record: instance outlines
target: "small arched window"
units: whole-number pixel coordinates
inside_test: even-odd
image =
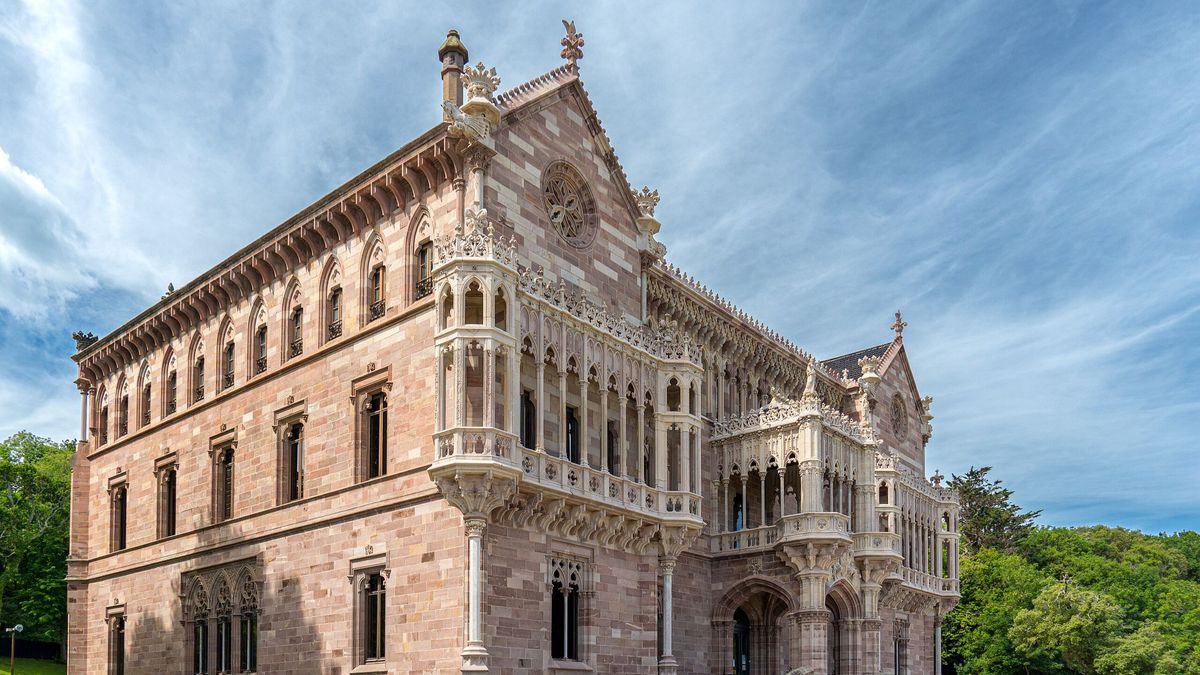
[[[441,306],[441,328],[445,329],[453,325],[454,309],[454,295],[448,285],[443,292],[440,304]]]
[[[383,317],[386,312],[385,285],[385,267],[382,265],[377,265],[372,271],[369,282],[370,284],[370,302],[368,320],[371,321]]]
[[[150,404],[151,406],[151,385],[147,383],[142,387],[141,398],[141,426],[146,426],[150,423],[151,419]]]
[[[327,339],[332,340],[341,336],[343,327],[342,318],[343,311],[342,292],[342,288],[334,288],[329,292],[327,311],[328,318],[327,333]]]
[[[503,330],[507,330],[507,306],[505,294],[503,288],[498,288],[494,298],[494,324],[497,329]]]
[[[467,288],[465,295],[465,324],[483,324],[483,311],[484,297],[480,284],[476,281],[472,281]]]
[[[889,494],[888,487],[886,483],[881,483],[879,487],[878,494],[878,504],[888,504]]]
[[[192,376],[193,390],[193,401],[198,402],[203,400],[205,395],[204,383],[205,365],[205,360],[203,356],[198,356],[193,364],[193,372]]]
[[[681,403],[681,393],[678,380],[673,378],[668,382],[667,393],[667,405],[669,410],[675,412],[680,411]]]
[[[267,367],[267,327],[264,323],[256,329],[255,374],[261,373],[265,371]]]
[[[424,241],[418,245],[416,252],[416,260],[414,286],[414,300],[422,298],[431,294],[433,289],[432,266],[433,262],[432,245],[430,241]]]
[[[290,342],[289,353],[290,357],[295,357],[300,356],[303,352],[303,307],[297,307],[292,311],[290,323]]]

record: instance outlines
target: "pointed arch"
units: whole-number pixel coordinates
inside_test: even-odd
[[[323,344],[342,335],[344,319],[346,312],[346,301],[347,297],[343,289],[343,276],[340,262],[335,254],[331,254],[325,264],[320,278],[319,293],[320,303],[319,310],[320,314],[318,324],[320,328],[318,332],[319,343]]]
[[[136,412],[139,428],[149,425],[151,414],[151,371],[148,359],[142,359],[136,383],[137,408]]]
[[[162,400],[162,407],[161,414],[164,418],[174,413],[177,409],[179,381],[178,366],[173,346],[168,346],[164,354],[161,371],[160,396]]]
[[[219,323],[219,327],[217,332],[216,351],[218,358],[215,364],[217,371],[217,391],[224,391],[234,385],[236,348],[235,344],[236,330],[230,317],[227,313]]]
[[[411,303],[432,293],[432,271],[434,260],[432,241],[433,235],[432,217],[426,206],[422,205],[413,212],[406,234],[405,245],[405,294]]]
[[[387,264],[388,258],[386,244],[380,235],[374,231],[365,239],[359,269],[359,303],[360,325],[364,325],[374,320],[385,316],[387,308],[387,296],[392,284]]]
[[[204,339],[198,330],[193,336],[189,350],[188,365],[189,374],[188,381],[189,400],[193,403],[203,400],[205,395],[205,387],[206,371]]]
[[[123,371],[118,378],[116,386],[114,390],[116,395],[115,402],[116,406],[117,426],[117,430],[116,437],[120,438],[127,435],[129,431],[130,398],[129,383],[126,375]]]
[[[265,371],[267,367],[267,349],[269,336],[268,319],[265,304],[261,296],[255,296],[250,306],[250,310],[247,316],[246,334],[248,338],[248,344],[246,350],[246,364],[247,380]]]
[[[843,578],[833,583],[827,593],[827,599],[837,606],[839,618],[843,619],[854,619],[863,617],[863,607],[859,596],[848,582]]]
[[[291,358],[302,355],[304,342],[306,321],[304,299],[299,281],[293,276],[285,285],[282,297],[282,311],[280,331],[283,346],[281,362],[285,362]]]

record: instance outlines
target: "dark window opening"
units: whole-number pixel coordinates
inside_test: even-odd
[[[376,573],[369,575],[364,593],[364,659],[368,662],[385,659],[386,591],[385,582],[381,574]]]
[[[367,412],[367,478],[375,478],[386,474],[387,464],[387,403],[385,394],[381,391],[371,395],[368,401]]]
[[[386,310],[385,293],[384,283],[385,277],[385,268],[382,266],[377,266],[372,272],[370,281],[371,285],[371,295],[369,309],[369,320],[372,321],[381,317],[385,314]]]
[[[327,331],[328,339],[332,340],[342,335],[342,290],[339,288],[331,291],[328,301],[328,322]]]
[[[433,287],[432,270],[432,247],[430,242],[425,242],[418,247],[417,254],[417,277],[415,281],[415,299],[419,299],[432,294]]]
[[[240,660],[239,664],[241,672],[253,672],[257,670],[257,643],[258,637],[257,614],[251,610],[242,615],[240,622]]]
[[[176,532],[176,508],[177,474],[175,468],[166,469],[162,480],[161,509],[161,536],[166,537],[173,536]]]
[[[109,652],[109,675],[124,675],[125,655],[125,616],[115,616],[110,619]]]
[[[234,383],[234,359],[235,349],[233,341],[226,344],[224,351],[222,367],[222,387],[226,389],[232,387]]]
[[[151,384],[145,384],[142,391],[141,412],[141,424],[143,427],[150,424],[151,419],[151,414],[150,410],[151,402]]]
[[[198,402],[203,400],[205,395],[204,386],[204,374],[205,366],[204,357],[200,356],[196,360],[193,367],[193,373],[194,401]]]
[[[523,389],[521,399],[521,442],[523,447],[533,449],[536,443],[536,407],[532,398],[532,391]]]
[[[126,537],[127,521],[127,486],[121,485],[113,490],[112,497],[112,551],[119,551],[126,548],[127,541]]]
[[[580,433],[579,422],[577,416],[577,412],[574,407],[566,406],[566,457],[570,462],[580,463]]]
[[[303,468],[304,460],[304,427],[302,423],[295,423],[288,426],[285,436],[285,477],[286,483],[284,495],[285,501],[290,501],[304,498],[304,472]]]
[[[128,433],[129,401],[128,394],[122,396],[119,402],[118,419],[118,437],[124,436]]]
[[[217,483],[216,488],[216,504],[214,510],[217,523],[233,517],[234,493],[234,451],[232,447],[227,447],[219,451],[216,476]]]
[[[255,365],[255,374],[265,372],[267,365],[267,328],[264,324],[257,329],[256,338],[256,348],[257,346]]]
[[[617,422],[609,421],[607,425],[607,448],[609,472],[613,474],[621,474],[621,460],[619,456],[619,443]]]
[[[290,356],[295,357],[303,354],[303,336],[302,332],[303,320],[303,309],[298,307],[293,310],[291,317],[291,331]]]
[[[102,445],[108,443],[108,427],[109,409],[107,405],[100,408],[99,430],[100,444]]]
[[[195,675],[207,675],[208,669],[208,629],[206,621],[201,617],[194,622],[193,633],[193,671]]]
[[[177,388],[178,381],[176,371],[171,370],[168,377],[166,408],[166,414],[170,415],[177,411]]]
[[[232,673],[232,621],[230,617],[226,616],[220,618],[217,622],[217,673]]]
[[[552,598],[552,628],[551,632],[552,644],[551,657],[555,659],[578,660],[579,600],[578,586],[572,583],[566,586],[559,579],[553,583]]]

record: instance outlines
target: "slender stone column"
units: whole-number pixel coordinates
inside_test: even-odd
[[[628,405],[628,398],[625,396],[619,396],[620,405],[618,425],[619,425],[617,441],[618,445],[618,460],[621,465],[616,473],[618,476],[629,476],[628,465],[631,456],[627,425],[628,417],[627,413]]]
[[[660,675],[673,675],[677,672],[678,664],[673,655],[673,574],[676,564],[676,556],[661,556],[659,563],[659,567],[662,578],[662,604],[663,608],[662,647],[662,653],[659,657],[658,670]]]
[[[486,520],[479,518],[468,518],[464,522],[468,540],[468,600],[469,606],[467,643],[462,653],[462,672],[467,673],[487,672],[487,660],[488,654],[482,639],[481,572],[482,540],[486,525]]]
[[[599,431],[600,443],[600,451],[602,455],[602,460],[601,464],[606,472],[613,473],[611,458],[609,450],[608,431],[608,388],[601,382],[600,393],[600,427]]]
[[[636,474],[638,482],[646,484],[645,467],[645,443],[646,439],[645,434],[646,429],[645,422],[645,408],[644,404],[640,403],[636,406],[637,416],[637,425],[638,429],[637,438],[637,457]]]
[[[539,355],[536,362],[536,415],[535,438],[535,450],[538,452],[545,452],[544,429],[544,419],[546,412],[545,408],[544,381],[545,362],[543,357]]]
[[[82,379],[77,383],[81,398],[81,419],[80,438],[81,442],[88,442],[88,427],[89,407],[90,397],[93,395],[94,389],[89,388]]]
[[[679,433],[679,466],[680,475],[679,486],[680,490],[687,492],[692,492],[691,479],[691,437],[690,426],[685,424],[680,426]]]
[[[940,616],[935,617],[934,630],[935,634],[934,647],[934,675],[942,675],[942,620]]]
[[[483,354],[484,363],[483,388],[484,397],[483,424],[486,428],[496,426],[494,418],[495,406],[495,346],[493,340],[487,339],[485,343],[485,348]]]
[[[726,396],[723,370],[718,370],[716,374],[717,388],[718,393],[717,397],[717,408],[716,412],[718,420],[723,420],[725,417],[725,410],[724,401]]]
[[[508,367],[508,406],[506,410],[508,417],[508,423],[507,430],[513,433],[519,433],[521,408],[520,401],[522,390],[520,383],[520,364],[521,354],[519,349],[505,349]],[[514,333],[518,332],[519,328],[514,324],[513,329]],[[518,317],[514,315],[513,321],[519,321]]]
[[[744,530],[749,528],[749,520],[748,515],[750,506],[748,502],[748,493],[747,489],[748,483],[748,473],[744,472],[740,475],[741,489],[742,524],[739,530]]]
[[[581,403],[580,410],[580,463],[586,466],[592,467],[589,452],[589,431],[588,414],[589,378],[585,370],[580,379],[580,387],[581,391],[580,396]]]
[[[445,358],[441,348],[435,350],[437,354],[435,376],[435,381],[436,395],[438,402],[437,408],[435,412],[435,430],[440,431],[447,429],[446,410],[450,402],[446,400],[448,393],[445,386]]]
[[[566,381],[567,373],[565,367],[560,367],[558,374],[559,386],[558,391],[560,400],[559,411],[559,424],[558,429],[559,451],[559,457],[567,458],[567,425],[566,406],[567,390]]]
[[[455,426],[460,427],[465,425],[466,412],[465,408],[466,396],[465,369],[466,353],[465,345],[455,344],[453,355],[455,386]],[[457,451],[462,452],[463,448],[459,447]]]
[[[766,525],[766,487],[767,485],[765,472],[761,467],[759,471],[760,481],[760,517],[759,526],[761,527]]]
[[[721,515],[722,523],[722,531],[728,530],[731,526],[732,517],[730,497],[729,494],[729,478],[722,479],[724,499],[723,510]]]

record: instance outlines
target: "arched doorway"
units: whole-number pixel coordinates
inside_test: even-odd
[[[734,614],[733,637],[732,653],[733,657],[733,672],[737,675],[749,675],[751,660],[751,628],[750,619],[743,609],[739,608]]]
[[[826,608],[829,613],[829,623],[826,630],[827,640],[826,650],[827,658],[827,664],[826,671],[828,675],[840,675],[839,664],[841,657],[841,635],[842,620],[836,603],[830,598],[826,598]]]
[[[777,675],[784,669],[787,650],[785,643],[786,633],[782,629],[782,617],[791,610],[787,592],[776,584],[760,578],[747,580],[727,593],[714,609],[714,638],[717,642],[719,662],[713,664],[722,675]]]

